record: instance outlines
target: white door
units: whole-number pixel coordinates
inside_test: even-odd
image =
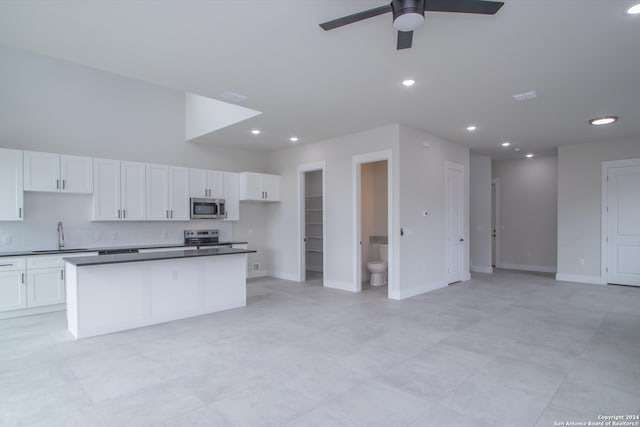
[[[239,221],[239,176],[237,173],[229,172],[225,172],[224,174],[225,196],[224,194],[226,215],[225,221]]]
[[[89,194],[93,192],[93,160],[90,158],[77,156],[61,155],[60,160],[61,191],[71,193],[82,193]]]
[[[464,251],[465,245],[464,222],[464,166],[448,163],[446,165],[445,187],[446,207],[445,213],[446,233],[446,265],[447,283],[455,283],[463,280]]]
[[[121,186],[120,161],[103,159],[94,159],[94,183],[93,206],[93,220],[100,221],[118,220],[121,215],[120,199],[121,195]]]
[[[608,168],[607,179],[607,224],[607,283],[640,286],[640,159],[635,166],[615,167]]]
[[[18,150],[4,149],[0,148],[0,201],[0,221],[23,221],[23,152]]]
[[[27,307],[35,307],[56,304],[60,304],[65,302],[65,288],[63,276],[63,268],[57,268],[30,269],[27,272]]]
[[[190,218],[189,191],[189,169],[177,167],[169,167],[169,216],[171,220],[184,221],[188,221]]]
[[[190,193],[190,197],[201,198],[208,197],[207,174],[207,170],[194,169],[190,169],[189,174],[190,184],[189,182]]]
[[[145,195],[146,191],[145,184],[146,178],[146,168],[144,163],[130,162],[121,162],[121,209],[122,207],[121,218],[124,220],[145,220],[146,203],[146,199]]]
[[[24,151],[24,191],[37,191],[54,192],[59,191],[61,186],[60,179],[60,156],[57,154],[36,152]]]
[[[26,301],[25,276],[23,271],[0,271],[0,311],[5,311],[26,308]]]
[[[146,220],[168,220],[170,216],[169,209],[168,193],[169,183],[169,174],[168,167],[163,165],[158,165],[146,164]]]

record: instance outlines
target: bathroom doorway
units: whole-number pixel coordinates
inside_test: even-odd
[[[383,292],[389,297],[395,295],[394,290],[393,246],[394,240],[391,231],[393,222],[392,195],[392,173],[391,150],[376,152],[353,156],[353,207],[354,253],[353,257],[354,279],[354,291],[359,292],[364,290]]]
[[[301,282],[313,281],[324,285],[325,259],[324,255],[326,238],[325,220],[326,208],[326,200],[324,162],[317,162],[298,166],[299,204],[299,269]]]

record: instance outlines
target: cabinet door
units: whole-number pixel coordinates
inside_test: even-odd
[[[23,152],[18,150],[4,149],[0,148],[0,221],[21,221],[23,217]]]
[[[57,154],[24,151],[24,191],[32,191],[55,192],[60,190],[61,185],[60,178],[60,156]]]
[[[94,159],[94,183],[93,206],[93,219],[98,221],[103,220],[118,220],[121,214],[120,209],[121,188],[120,181],[121,177],[120,168],[120,161],[103,159]]]
[[[220,199],[224,198],[224,194],[225,190],[224,185],[224,173],[219,171],[207,171],[207,183],[209,191],[208,192],[210,198]]]
[[[0,311],[5,311],[26,308],[26,291],[24,271],[0,271]]]
[[[189,181],[190,193],[190,197],[203,198],[208,196],[207,174],[207,170],[194,169],[189,170],[190,183]]]
[[[270,201],[281,201],[281,176],[277,175],[262,174],[262,187],[264,192],[264,196],[265,200]]]
[[[261,174],[246,172],[240,173],[240,200],[263,200],[262,179]]]
[[[146,220],[169,220],[169,169],[167,166],[146,164]]]
[[[91,158],[76,156],[60,155],[60,176],[61,182],[60,186],[62,192],[75,193],[82,193],[89,194],[93,193],[93,162]]]
[[[239,174],[229,172],[225,172],[224,175],[225,195],[224,193],[226,216],[225,221],[239,221],[239,191],[240,187],[239,182]]]
[[[65,302],[64,268],[60,267],[55,268],[47,268],[27,270],[27,308],[56,304],[60,304]]]
[[[130,162],[121,162],[121,218],[124,220],[144,220],[146,208],[145,187],[146,166],[144,163]]]
[[[170,219],[178,221],[188,221],[190,218],[189,193],[189,168],[169,167],[169,203]]]

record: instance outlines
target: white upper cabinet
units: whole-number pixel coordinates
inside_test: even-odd
[[[224,192],[226,217],[225,218],[226,221],[239,221],[239,193],[240,189],[239,182],[239,173],[225,172],[224,173],[225,194]]]
[[[190,220],[189,187],[189,169],[180,167],[169,167],[169,199],[170,219],[180,221],[186,221]]]
[[[92,159],[84,157],[25,151],[24,154],[24,191],[58,192],[81,193],[89,194],[93,192],[93,166]]]
[[[224,198],[224,172],[198,169],[190,169],[189,173],[190,177],[190,197],[203,198],[211,198],[220,199]]]
[[[94,159],[94,186],[93,209],[93,220],[99,221],[128,220],[144,220],[146,209],[145,185],[146,179],[145,163],[129,162],[121,162],[116,160]]]
[[[69,193],[80,193],[89,194],[93,193],[93,159],[85,157],[66,155],[60,155],[60,163],[61,191]]]
[[[121,164],[121,218],[124,220],[138,221],[146,219],[146,199],[145,195],[146,191],[145,185],[146,179],[146,167],[145,163],[129,162],[122,161]]]
[[[18,150],[4,149],[0,147],[0,221],[22,221],[24,216],[23,213],[23,152]]]
[[[185,168],[146,164],[146,201],[147,220],[177,220],[182,221],[189,220],[189,169]]]
[[[273,202],[281,200],[281,177],[277,175],[264,174],[248,172],[243,172],[239,174],[240,176],[240,201],[269,201]]]

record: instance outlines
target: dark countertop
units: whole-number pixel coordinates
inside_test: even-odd
[[[178,242],[174,244],[137,245],[127,246],[109,247],[65,249],[59,250],[54,249],[50,250],[25,251],[5,252],[0,252],[0,257],[24,256],[47,255],[55,255],[59,254],[62,255],[70,253],[95,252],[114,250],[123,250],[136,249],[140,250],[145,249],[181,248],[186,247],[186,246]],[[237,244],[248,244],[248,242],[234,241],[230,241],[226,242],[220,242],[214,245],[201,245],[204,246],[219,246]]]
[[[175,259],[215,256],[241,254],[256,253],[256,250],[251,250],[227,248],[212,248],[210,249],[186,250],[180,250],[165,252],[143,253],[133,253],[105,255],[83,256],[68,258],[62,258],[65,262],[78,267],[112,264],[136,262]]]

